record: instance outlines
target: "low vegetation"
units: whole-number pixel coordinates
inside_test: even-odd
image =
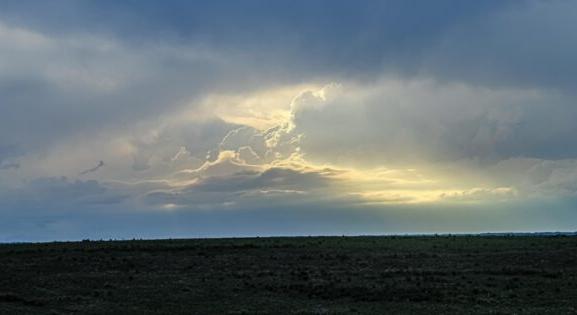
[[[577,236],[530,237],[526,236],[450,236],[422,237],[324,237],[127,241],[89,241],[65,243],[19,244],[0,245],[0,314],[7,314],[180,314],[378,314],[389,313],[432,314],[577,314]]]

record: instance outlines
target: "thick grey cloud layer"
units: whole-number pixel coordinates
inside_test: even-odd
[[[82,180],[71,180],[65,177],[55,178],[46,178],[38,178],[17,189],[5,190],[0,194],[2,200],[0,204],[1,209],[10,213],[16,213],[20,211],[38,211],[45,214],[51,211],[74,210],[75,207],[83,208],[81,207],[108,204],[117,204],[127,197],[121,194],[111,191],[95,180],[80,181]],[[83,211],[80,208],[75,210]]]
[[[96,1],[34,1],[30,2],[4,1],[0,6],[2,61],[3,72],[0,78],[0,103],[11,113],[3,116],[0,144],[16,146],[27,152],[75,133],[89,133],[105,126],[121,126],[161,114],[213,91],[262,88],[268,85],[324,79],[339,80],[343,78],[375,78],[384,73],[412,77],[424,75],[439,80],[447,80],[492,86],[516,86],[573,90],[575,45],[570,36],[574,31],[574,4],[562,1],[536,2],[485,1],[473,4],[456,1],[417,2],[385,1],[354,3],[346,1],[283,2],[253,1],[238,3],[172,1],[168,3]],[[26,127],[34,125],[35,133]]]
[[[424,73],[460,81],[465,79],[484,84],[536,85],[556,88],[573,86],[572,58],[576,48],[571,36],[575,29],[575,4],[569,1],[478,1],[470,4],[455,0],[429,1],[365,1],[358,3],[347,1],[246,1],[235,3],[227,1],[194,2],[175,0],[163,4],[152,1],[78,1],[62,0],[46,3],[42,1],[2,1],[0,17],[10,23],[58,35],[83,34],[98,34],[119,39],[135,47],[146,49],[158,45],[178,46],[201,45],[217,51],[242,54],[249,60],[267,64],[267,68],[278,66],[290,77],[315,76],[322,74],[342,74],[364,77],[368,74],[379,75],[382,70],[414,75]]]
[[[577,140],[574,136],[577,132],[577,109],[572,95],[548,90],[490,88],[458,84],[439,83],[429,80],[398,81],[394,80],[385,80],[367,87],[349,85],[328,88],[325,98],[306,93],[295,100],[293,133],[306,135],[301,143],[303,150],[312,155],[332,155],[339,158],[376,163],[411,163],[423,161],[452,161],[462,159],[476,159],[487,162],[519,157],[546,159],[564,159],[577,157]],[[334,126],[338,126],[338,134],[335,134]]]

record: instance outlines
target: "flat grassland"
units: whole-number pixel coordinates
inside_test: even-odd
[[[577,314],[577,236],[540,237],[536,236],[428,236],[390,237],[315,237],[126,241],[93,241],[58,243],[0,245],[0,314],[333,314]]]

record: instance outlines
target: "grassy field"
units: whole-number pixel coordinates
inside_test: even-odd
[[[325,237],[128,241],[117,241],[0,245],[0,314],[180,314],[432,314],[577,314],[577,237],[518,237],[443,236],[439,237]]]

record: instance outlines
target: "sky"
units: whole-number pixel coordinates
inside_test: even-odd
[[[564,0],[534,1],[387,0],[371,1],[318,0],[166,1],[127,0],[0,0],[0,242],[105,239],[324,235],[570,231],[577,230],[577,34],[577,2]]]

